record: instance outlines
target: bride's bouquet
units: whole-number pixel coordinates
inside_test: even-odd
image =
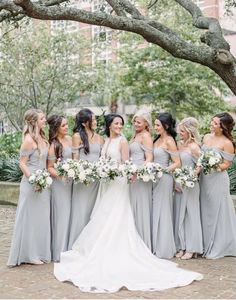
[[[223,161],[221,156],[220,153],[217,152],[211,149],[207,149],[202,152],[197,162],[197,166],[200,167],[202,167],[203,171],[204,174],[206,175],[216,171],[219,169],[219,164]]]
[[[140,179],[144,181],[145,182],[151,181],[156,182],[163,176],[164,170],[158,163],[150,162],[138,167],[137,174],[137,179]]]
[[[76,176],[76,171],[78,168],[78,163],[75,161],[71,159],[69,159],[63,160],[59,158],[55,164],[54,163],[54,168],[56,169],[58,176],[64,177],[65,178],[74,180]]]
[[[108,158],[104,157],[100,157],[100,158],[95,164],[96,171],[97,175],[100,180],[108,181],[113,180],[117,177],[120,176],[119,165],[118,161],[109,157]]]
[[[130,182],[132,179],[135,174],[136,176],[136,173],[138,169],[138,167],[130,161],[129,162],[128,160],[123,163],[119,165],[119,171],[121,176],[123,177],[127,177],[128,182]]]
[[[37,170],[33,173],[32,173],[28,179],[29,183],[34,186],[35,193],[36,192],[42,192],[42,190],[48,187],[52,184],[53,181],[50,175],[47,170],[43,169],[44,170]]]
[[[178,183],[181,187],[182,188],[193,188],[198,180],[198,177],[195,171],[192,167],[189,167],[185,166],[187,167],[178,168],[173,172],[173,176],[176,183]]]

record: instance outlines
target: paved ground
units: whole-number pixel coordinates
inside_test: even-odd
[[[80,292],[78,288],[69,283],[61,283],[56,280],[53,275],[53,263],[38,266],[28,265],[24,265],[13,268],[6,267],[6,262],[9,250],[11,235],[14,221],[15,211],[15,207],[9,206],[0,206],[0,298],[12,299],[21,298],[27,299],[32,298],[36,299],[55,298],[66,298],[95,299],[104,298],[102,299],[135,298],[182,299],[200,299],[204,298],[217,299],[232,299],[236,298],[236,258],[225,258],[217,260],[195,259],[189,261],[185,261],[178,260],[181,267],[199,272],[204,275],[204,279],[200,282],[196,282],[186,287],[171,289],[161,292],[130,292],[124,289],[118,293],[112,294],[93,294]]]

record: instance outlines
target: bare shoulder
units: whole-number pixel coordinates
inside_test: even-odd
[[[36,147],[35,142],[32,137],[28,134],[24,137],[24,138],[23,142],[21,146],[21,150],[31,150]]]
[[[126,137],[122,136],[120,143],[123,145],[128,145],[128,141],[127,141]]]
[[[105,140],[104,139],[102,136],[96,133],[95,132],[95,137],[97,142],[100,144],[104,144]]]
[[[183,148],[183,145],[180,140],[179,142],[178,140],[177,145],[177,149],[180,150]]]
[[[196,143],[194,142],[190,144],[190,149],[193,151],[200,151],[200,146]]]
[[[78,143],[82,142],[80,134],[77,132],[75,133],[74,133],[72,137],[72,141],[74,141]]]
[[[227,138],[225,138],[224,145],[224,149],[222,149],[226,152],[233,154],[235,153],[235,151],[232,141]]]
[[[151,134],[148,132],[144,132],[141,137],[143,141],[144,140],[148,140],[151,139],[152,140]]]
[[[70,142],[72,141],[72,137],[68,135],[67,134],[66,139],[69,143]]]
[[[176,142],[175,141],[173,137],[171,136],[167,136],[166,139],[166,143],[168,147],[173,147],[177,148]]]
[[[212,139],[212,135],[213,134],[209,133],[205,135],[204,135],[203,139],[203,143],[206,143]]]
[[[48,151],[49,156],[53,156],[55,153],[55,148],[53,143],[52,143],[49,148],[49,153]]]

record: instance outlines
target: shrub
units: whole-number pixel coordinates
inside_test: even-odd
[[[22,172],[19,166],[19,157],[17,156],[13,156],[15,157],[7,158],[3,158],[3,156],[0,160],[0,181],[21,182],[20,181],[22,176]]]
[[[230,190],[231,194],[236,194],[236,158],[235,158],[232,163],[229,169],[228,168],[228,172],[230,180]]]
[[[22,133],[20,132],[16,132],[12,133],[6,133],[1,136],[0,137],[0,157],[3,158],[8,158],[14,156],[16,156],[19,152],[20,147],[22,139]]]

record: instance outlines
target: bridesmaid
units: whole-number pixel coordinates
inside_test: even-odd
[[[34,187],[28,182],[28,179],[32,173],[39,169],[45,169],[48,152],[48,144],[43,130],[45,126],[46,122],[44,113],[40,110],[36,109],[30,109],[24,114],[25,127],[23,131],[23,141],[20,150],[20,167],[23,173],[23,175],[20,186],[20,193],[16,216],[9,258],[7,264],[9,266],[14,266],[22,264],[20,263],[41,264],[51,261],[50,240],[50,194],[49,189],[45,189],[40,193],[34,191]]]
[[[52,186],[51,203],[51,231],[52,237],[51,239],[52,243],[51,247],[53,261],[60,261],[60,253],[68,250],[69,228],[71,205],[72,182],[67,182],[63,181],[63,178],[58,177],[57,172],[54,167],[54,164],[58,159],[65,160],[72,157],[72,142],[71,137],[67,135],[68,133],[68,124],[67,119],[62,116],[53,115],[47,119],[49,126],[49,142],[50,144],[48,160],[48,169],[52,177],[54,178]]]
[[[73,158],[79,160],[79,159],[91,161],[97,161],[100,156],[102,146],[104,142],[103,138],[99,135],[95,133],[95,131],[97,124],[95,116],[90,109],[82,109],[76,116],[74,131],[74,134],[72,138],[73,152]],[[68,249],[72,249],[73,244],[83,229],[87,224],[89,222],[91,213],[93,209],[97,195],[99,186],[99,182],[95,182],[87,186],[81,183],[74,184],[73,188],[72,197],[71,222]]]
[[[130,185],[130,193],[131,205],[132,209],[137,230],[139,234],[143,240],[150,250],[152,249],[151,238],[151,223],[152,201],[152,182],[144,182],[140,180],[137,180]],[[150,132],[151,124],[151,114],[144,109],[140,109],[134,116],[133,121],[135,133],[130,143],[130,158],[134,164],[139,165],[144,164],[153,160],[153,145],[151,136]]]
[[[174,226],[175,240],[177,251],[176,257],[186,260],[192,258],[194,254],[201,253],[203,252],[202,237],[202,232],[200,216],[200,191],[198,182],[196,182],[194,188],[183,189],[176,187],[174,202],[174,216],[175,222]],[[184,119],[179,123],[178,128],[180,139],[178,146],[182,166],[188,166],[195,169],[197,160],[200,155],[200,149],[199,145],[200,139],[198,131],[198,121],[194,118],[190,117]]]
[[[210,259],[214,259],[226,256],[236,256],[236,217],[232,199],[230,195],[230,185],[227,171],[235,155],[235,146],[232,135],[232,131],[235,124],[233,119],[230,114],[224,112],[215,115],[212,120],[210,128],[211,133],[204,136],[202,150],[209,149],[213,149],[221,154],[223,161],[219,166],[220,171],[215,172],[207,175],[201,174],[200,186],[201,190],[200,198],[203,235],[203,247],[204,251],[203,256]]]
[[[163,175],[158,182],[153,184],[153,216],[152,231],[153,253],[160,258],[171,258],[175,255],[176,251],[173,228],[173,179],[171,174],[163,174]],[[168,172],[172,172],[181,165],[179,156],[177,150],[176,140],[175,139],[177,134],[175,128],[175,121],[169,113],[160,113],[155,120],[155,129],[157,133],[157,137],[154,141],[154,162],[159,163],[162,167],[166,168]]]

